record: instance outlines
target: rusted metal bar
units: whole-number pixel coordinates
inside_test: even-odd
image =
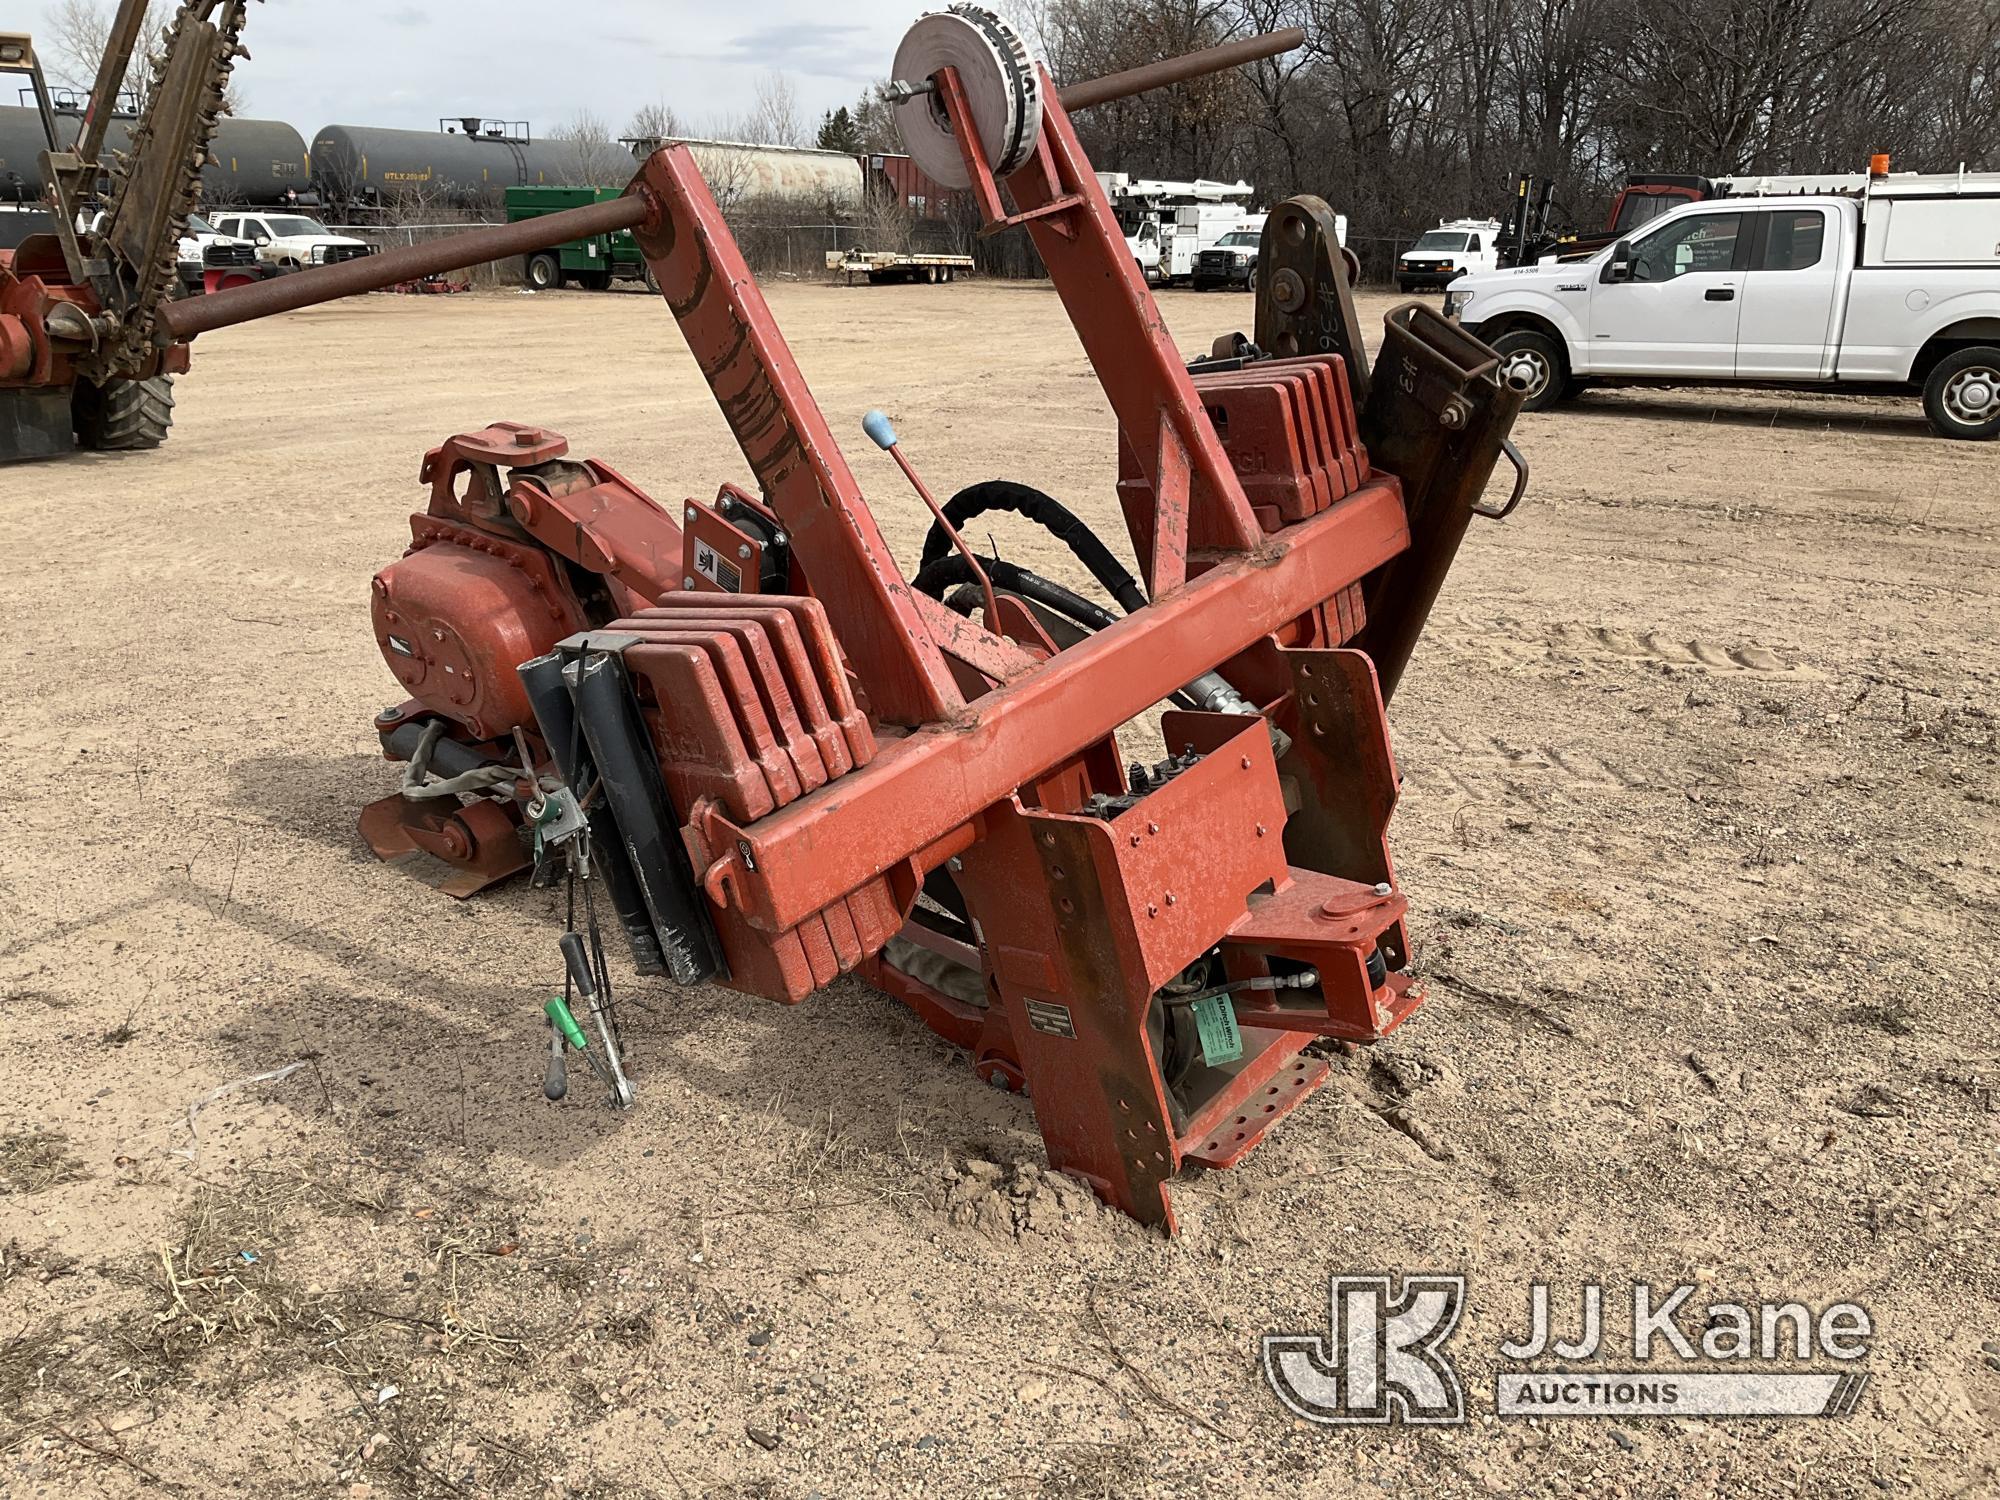
[[[147,0],[124,0],[111,23],[97,75],[87,103],[83,126],[72,149],[81,164],[93,165],[97,162],[110,121],[116,110],[119,91],[138,43],[141,29],[149,8]]]
[[[412,245],[199,297],[169,303],[159,314],[159,323],[177,339],[446,271],[639,225],[647,215],[645,199],[629,194],[618,198],[517,222],[470,231],[424,244]]]
[[[1305,42],[1305,30],[1294,27],[1235,41],[1063,87],[1057,93],[1065,110],[1073,112],[1293,50]]]
[[[951,716],[964,699],[818,405],[813,397],[687,145],[673,144],[648,157],[639,179],[661,207],[660,219],[636,233],[637,242],[764,496],[790,536],[792,549],[812,579],[866,692],[872,716],[896,724],[919,724]]]

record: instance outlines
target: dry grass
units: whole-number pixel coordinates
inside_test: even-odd
[[[60,1132],[37,1130],[0,1135],[0,1196],[38,1193],[56,1185],[84,1180],[88,1176],[82,1160],[70,1153],[68,1138]]]
[[[154,1299],[152,1344],[163,1367],[177,1370],[201,1351],[223,1341],[239,1341],[279,1350],[319,1343],[345,1333],[338,1296],[301,1291],[276,1275],[290,1196],[268,1190],[234,1195],[203,1187],[157,1251],[147,1279]]]
[[[106,1421],[138,1401],[155,1405],[168,1390],[199,1388],[209,1401],[252,1387],[270,1391],[313,1376],[332,1376],[353,1395],[354,1475],[387,1482],[387,1492],[418,1497],[540,1491],[543,1476],[563,1466],[547,1445],[520,1446],[481,1428],[479,1403],[461,1400],[466,1385],[520,1383],[524,1368],[554,1358],[583,1338],[635,1349],[654,1337],[647,1310],[595,1325],[575,1311],[589,1270],[569,1255],[529,1257],[491,1216],[505,1206],[485,1194],[409,1208],[350,1167],[316,1160],[289,1171],[251,1173],[244,1182],[201,1185],[145,1258],[99,1267],[137,1306],[68,1326],[53,1316],[0,1342],[0,1456],[53,1440],[76,1463],[125,1467],[165,1490],[176,1488],[166,1460],[150,1461],[111,1436]],[[73,1268],[14,1246],[0,1256],[0,1284],[22,1274],[61,1275]],[[41,1136],[31,1156],[40,1186],[51,1184],[62,1154]],[[369,1219],[371,1233],[353,1233],[356,1218]]]

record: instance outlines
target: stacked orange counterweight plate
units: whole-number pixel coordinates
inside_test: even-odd
[[[1362,442],[1342,359],[1325,355],[1261,361],[1236,369],[1194,374],[1193,385],[1263,532],[1270,533],[1318,513],[1355,491],[1369,476],[1369,461]],[[1151,489],[1130,446],[1121,444],[1120,493],[1149,501]],[[1128,517],[1144,513],[1128,503]]]
[[[879,949],[901,924],[901,909],[884,877],[872,880],[775,938],[747,926],[741,901],[731,901],[717,863],[724,850],[710,847],[711,811],[739,825],[754,822],[868,763],[875,753],[875,736],[854,700],[823,603],[809,597],[683,591],[593,634],[633,637],[621,654],[659,760],[667,794],[684,822],[683,835],[696,876],[707,888],[731,986],[795,1003]]]

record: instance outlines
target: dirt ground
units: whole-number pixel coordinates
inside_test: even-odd
[[[2000,1491],[1996,760],[1996,447],[1933,440],[1912,403],[1707,392],[1599,395],[1519,424],[1535,483],[1514,519],[1475,528],[1391,716],[1406,785],[1393,833],[1430,1003],[1390,1042],[1352,1059],[1238,1169],[1177,1184],[1183,1236],[1169,1244],[1046,1177],[1028,1104],[979,1086],[962,1059],[892,1002],[847,982],[792,1012],[718,991],[649,991],[631,1026],[641,1100],[630,1114],[539,1097],[558,898],[518,883],[458,904],[373,861],[355,835],[355,810],[394,787],[369,719],[398,696],[369,636],[367,578],[404,545],[425,447],[498,418],[548,424],[665,501],[748,478],[667,315],[642,294],[373,298],[203,337],[165,449],[0,471],[8,799],[0,1013],[17,1044],[0,1065],[0,1486],[17,1496],[1371,1495],[1989,1495]],[[1112,420],[1048,289],[965,284],[935,288],[775,287],[770,300],[904,563],[917,559],[920,509],[857,426],[879,404],[938,490],[998,475],[1035,483],[1114,532]],[[1876,1327],[1861,1406],[1845,1420],[1498,1421],[1492,1379],[1537,1278],[1573,1310],[1581,1283],[1695,1282],[1706,1299],[1862,1301]],[[1472,1291],[1454,1346],[1473,1412],[1466,1427],[1329,1429],[1287,1415],[1257,1369],[1261,1333],[1325,1329],[1329,1273],[1464,1271]],[[1172,292],[1162,302],[1188,352],[1249,315],[1248,298]],[[984,522],[1009,556],[1057,568],[1038,535]]]

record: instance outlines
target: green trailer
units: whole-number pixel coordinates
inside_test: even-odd
[[[650,272],[630,231],[623,230],[572,241],[524,256],[523,272],[525,284],[537,290],[556,289],[571,281],[586,289],[604,290],[617,280],[651,281]],[[505,189],[507,221],[513,223],[616,198],[622,195],[622,189],[581,187],[518,186]]]

